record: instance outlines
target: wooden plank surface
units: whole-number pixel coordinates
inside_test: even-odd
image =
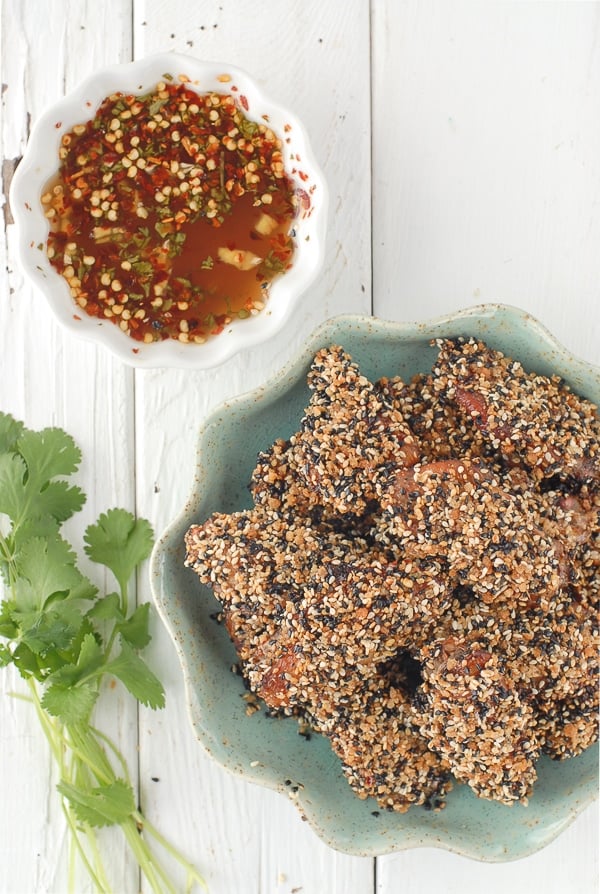
[[[304,123],[330,188],[330,221],[326,261],[321,278],[304,299],[288,334],[260,351],[243,353],[221,370],[204,373],[128,370],[107,354],[62,332],[18,270],[8,207],[0,247],[0,407],[36,427],[58,424],[75,436],[86,456],[80,475],[89,500],[71,535],[76,542],[86,524],[109,505],[133,507],[160,531],[180,512],[192,483],[197,426],[217,403],[259,384],[280,367],[319,322],[340,312],[371,312],[392,319],[418,319],[493,299],[520,305],[535,314],[577,354],[600,361],[600,213],[600,5],[596,3],[487,3],[404,0],[329,2],[282,0],[145,0],[50,0],[4,0],[1,9],[2,151],[5,186],[37,114],[99,66],[172,49],[206,59],[232,62],[248,71],[274,99],[293,110]],[[536,856],[509,865],[483,865],[430,848],[372,860],[339,855],[321,843],[288,800],[228,775],[205,756],[190,728],[178,662],[168,636],[157,621],[150,658],[167,689],[167,708],[161,712],[138,711],[117,691],[102,718],[139,772],[139,799],[147,814],[205,871],[212,894],[421,894],[433,890],[464,892],[538,891],[594,894],[598,890],[597,810],[591,807],[555,842]],[[7,696],[20,681],[3,671],[0,680],[0,894],[61,894],[66,891],[65,834],[45,745],[27,706]],[[135,869],[110,834],[106,839],[117,894],[132,894],[140,889]],[[151,598],[145,573],[139,579],[139,599]],[[81,880],[76,891],[92,890]]]

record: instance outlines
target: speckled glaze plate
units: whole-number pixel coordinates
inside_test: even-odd
[[[375,801],[357,799],[344,779],[340,763],[322,736],[301,737],[295,719],[271,719],[261,711],[247,717],[242,680],[230,672],[236,654],[224,628],[210,618],[218,606],[211,591],[200,585],[194,572],[184,567],[184,533],[191,524],[201,522],[215,511],[230,512],[251,506],[248,485],[258,451],[268,448],[277,437],[288,437],[296,430],[309,397],[305,376],[315,351],[336,342],[350,352],[369,379],[398,374],[405,377],[430,369],[437,353],[428,343],[436,336],[472,335],[520,360],[527,369],[562,375],[575,391],[600,405],[600,369],[573,357],[535,320],[522,311],[503,305],[484,305],[424,323],[392,323],[365,317],[348,316],[331,319],[314,333],[299,356],[265,386],[218,409],[200,428],[197,466],[187,505],[156,545],[150,566],[155,603],[176,645],[184,675],[191,721],[201,743],[222,766],[246,779],[295,797],[298,806],[318,835],[330,846],[349,854],[372,856],[420,846],[440,847],[481,861],[500,862],[526,857],[549,843],[598,795],[598,746],[576,758],[557,763],[543,757],[538,764],[539,777],[528,806],[509,807],[477,798],[466,785],[454,785],[446,809],[436,814],[416,807],[405,814],[378,812]]]

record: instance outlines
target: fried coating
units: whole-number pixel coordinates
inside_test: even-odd
[[[479,462],[462,460],[438,461],[399,471],[379,488],[382,513],[377,526],[377,540],[383,544],[395,543],[396,549],[406,555],[421,557],[436,555],[445,557],[450,567],[461,583],[472,587],[482,600],[515,599],[529,603],[541,595],[556,592],[565,573],[562,563],[563,551],[558,549],[554,539],[546,535],[531,510],[530,503],[518,494],[509,493],[489,468]]]
[[[489,461],[493,454],[486,439],[472,420],[465,417],[459,408],[440,390],[438,379],[431,374],[419,373],[406,383],[399,377],[379,379],[376,386],[383,398],[403,416],[419,448],[421,463],[428,463],[460,457],[467,460],[485,459]]]
[[[558,476],[564,478],[572,477],[578,481],[598,481],[600,474],[600,425],[595,407],[588,401],[574,394],[559,377],[526,372],[521,364],[473,337],[438,340],[439,356],[433,371],[440,389],[457,404],[466,419],[472,420],[508,464],[521,463],[536,480]]]
[[[310,518],[317,517],[322,520],[324,515],[318,493],[306,487],[305,480],[299,473],[292,459],[289,440],[277,439],[269,450],[260,453],[250,483],[250,490],[255,506],[264,508],[266,512],[287,515],[292,513],[298,516]]]
[[[484,634],[479,632],[463,638],[450,637],[424,647],[420,652],[424,682],[420,688],[418,706],[424,706],[419,727],[430,748],[447,760],[456,779],[469,785],[479,796],[509,804],[519,801],[525,803],[532,790],[536,777],[535,761],[539,754],[538,738],[532,733],[533,708],[522,699],[502,656],[497,653]]]
[[[360,371],[349,355],[336,345],[317,353],[308,376],[308,383],[313,393],[301,423],[300,431],[291,438],[291,457],[303,476],[306,485],[326,507],[340,515],[350,514],[358,516],[367,512],[376,495],[375,484],[387,463],[411,466],[417,459],[418,451],[409,428],[399,412],[384,401],[376,388]]]
[[[272,636],[270,652],[261,644],[261,661],[279,661],[282,652],[326,654],[333,668],[342,643],[344,666],[371,667],[395,654],[405,643],[426,637],[448,605],[450,593],[444,562],[432,560],[390,561],[386,554],[369,547],[363,540],[319,528],[306,521],[265,514],[260,508],[230,515],[215,515],[202,526],[194,526],[186,533],[187,564],[195,570],[202,582],[212,587],[228,613],[235,610],[241,623],[249,608],[255,613],[257,629],[262,638],[269,617],[284,631],[278,637]],[[289,659],[285,662],[291,688],[298,683]],[[242,649],[243,636],[236,622],[235,635],[238,648]]]
[[[360,798],[374,797],[381,807],[404,813],[412,806],[424,805],[438,809],[445,807],[445,796],[452,786],[449,763],[429,748],[427,740],[416,731],[411,716],[410,698],[402,688],[391,685],[378,676],[362,682],[361,688],[355,688],[353,698],[344,709],[338,712],[334,729],[328,734],[334,751],[341,759],[344,772],[352,788]]]

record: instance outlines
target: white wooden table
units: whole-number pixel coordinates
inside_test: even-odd
[[[162,370],[134,372],[104,352],[59,330],[41,298],[25,283],[15,261],[14,230],[5,200],[0,270],[0,407],[35,428],[57,424],[73,434],[85,453],[80,480],[89,500],[70,533],[79,544],[84,526],[112,504],[128,507],[149,518],[159,533],[182,508],[192,480],[197,427],[216,403],[263,382],[326,317],[351,311],[404,320],[429,317],[485,301],[501,300],[530,310],[581,357],[600,362],[600,3],[454,2],[447,0],[22,0],[3,0],[1,18],[2,143],[4,186],[27,141],[29,127],[44,108],[98,67],[169,49],[246,68],[272,97],[296,112],[304,122],[329,185],[332,204],[325,271],[304,302],[293,334],[208,374]],[[115,689],[100,723],[114,733],[138,773],[139,799],[146,813],[202,868],[214,894],[392,894],[533,892],[592,894],[597,890],[597,809],[589,807],[556,842],[529,859],[502,865],[479,864],[438,850],[422,849],[373,860],[342,855],[323,846],[287,799],[230,776],[205,755],[189,726],[178,659],[166,633],[156,621],[150,659],[166,686],[168,703],[164,712],[139,711]],[[0,673],[0,891],[4,894],[64,892],[66,837],[46,747],[29,707],[6,694],[21,687],[18,677]],[[139,891],[137,871],[109,833],[105,840],[119,894]],[[146,574],[139,575],[139,600],[151,598]]]

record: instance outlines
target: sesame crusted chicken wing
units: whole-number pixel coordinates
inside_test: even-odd
[[[422,719],[419,727],[430,748],[447,760],[456,779],[469,785],[479,796],[509,804],[519,801],[526,803],[536,778],[535,761],[539,754],[539,746],[532,728],[533,708],[522,699],[508,670],[504,658],[492,649],[484,633],[479,632],[463,638],[451,637],[434,642],[420,650],[423,679],[414,711]]]
[[[511,678],[521,700],[533,711],[529,725],[542,751],[554,757],[569,757],[581,752],[598,739],[598,660],[600,643],[596,609],[565,591],[558,591],[553,597],[525,610],[509,602],[489,605],[477,599],[472,589],[459,588],[451,601],[450,608],[437,628],[438,642],[468,642],[479,636],[485,639],[486,649],[502,661],[505,673]]]
[[[491,459],[490,445],[473,421],[465,416],[453,401],[449,400],[439,387],[437,378],[429,374],[417,374],[407,384],[399,377],[381,379],[375,384],[383,398],[402,414],[419,447],[421,454],[419,461],[425,463],[457,458],[468,459]]]
[[[337,651],[343,646],[345,664],[368,664],[388,658],[408,642],[427,637],[447,607],[451,591],[445,579],[444,563],[429,560],[389,561],[386,556],[373,550],[363,555],[339,543],[339,535],[333,542],[335,549],[324,553],[312,566],[292,623],[305,630],[312,639]]]
[[[244,603],[257,616],[251,620],[264,633],[265,617],[273,619],[283,631],[283,639],[270,636],[268,650],[261,639],[260,660],[276,662],[296,645],[299,653],[328,654],[331,663],[343,645],[345,665],[368,667],[392,655],[407,641],[426,637],[436,620],[447,608],[450,591],[446,582],[444,563],[428,560],[403,563],[367,546],[360,538],[349,538],[335,531],[318,529],[309,523],[265,514],[259,509],[229,515],[215,515],[202,526],[193,526],[186,535],[187,556],[186,563],[194,569],[204,583],[213,587],[226,612],[236,611],[235,637],[240,647],[243,641]],[[297,683],[290,666],[290,685]]]
[[[334,346],[317,353],[308,375],[308,383],[313,393],[301,423],[300,431],[291,438],[293,460],[307,484],[325,506],[339,514],[360,515],[366,513],[375,497],[375,482],[388,463],[395,465],[412,465],[418,458],[418,448],[406,423],[399,412],[386,403],[375,387],[360,371],[349,355],[339,347]]]
[[[294,513],[299,516],[303,516],[311,518],[315,515],[322,516],[321,502],[317,492],[309,488],[292,461],[289,441],[277,439],[270,449],[260,453],[250,483],[250,490],[255,506],[261,506],[268,512],[282,514]]]
[[[490,469],[477,461],[441,460],[430,464],[418,464],[410,469],[402,470],[379,486],[382,513],[378,520],[376,539],[383,544],[395,544],[396,549],[408,555],[422,557],[436,555],[445,557],[449,566],[462,584],[470,585],[483,601],[514,598],[527,602],[540,598],[541,594],[554,592],[559,588],[564,572],[562,565],[563,554],[552,537],[546,536],[531,512],[528,502],[518,495],[508,492]]]
[[[466,417],[474,421],[481,431],[507,462],[523,464],[536,480],[557,476],[597,482],[600,475],[600,424],[595,406],[588,401],[575,395],[559,377],[527,373],[519,362],[473,338],[438,339],[439,357],[433,372],[447,397],[453,399]]]
[[[514,619],[512,637],[505,642],[505,653],[521,697],[533,706],[535,727],[542,750],[555,757],[575,755],[598,737],[598,729],[592,730],[590,722],[592,717],[598,718],[598,691],[600,638],[596,610],[561,590],[542,611],[532,610]],[[580,722],[585,735],[577,747],[572,735],[573,725],[564,733],[566,723],[576,724]]]
[[[260,453],[250,483],[250,491],[256,507],[265,509],[265,513],[288,517],[292,523],[297,517],[305,517],[314,525],[324,530],[336,530],[361,537],[369,537],[372,523],[371,516],[361,509],[362,514],[346,513],[341,517],[331,504],[324,505],[319,493],[308,484],[302,472],[296,464],[290,442],[278,439],[269,450]]]
[[[400,684],[393,685],[384,675],[377,672],[365,676],[358,670],[342,669],[342,673],[331,676],[331,664],[323,654],[323,665],[315,661],[314,652],[308,657],[297,649],[281,652],[279,661],[270,668],[256,691],[268,705],[279,709],[300,706],[312,729],[328,737],[334,751],[341,760],[343,772],[359,798],[373,797],[382,808],[404,812],[412,805],[425,805],[438,809],[444,806],[443,796],[451,787],[449,765],[429,748],[427,742],[416,729],[410,706],[410,695]],[[295,679],[294,687],[289,686],[289,678]],[[254,667],[248,677],[252,683]]]
[[[360,689],[356,689],[353,700],[339,711],[333,730],[329,735],[333,750],[341,759],[344,773],[359,798],[374,797],[380,807],[404,813],[413,805],[422,805],[439,809],[445,805],[444,795],[452,788],[449,764],[437,754],[430,750],[426,739],[415,730],[411,718],[410,699],[402,688],[391,685],[378,676],[364,682]]]
[[[271,708],[291,714],[298,708],[306,715],[310,715],[312,707],[318,703],[331,685],[325,652],[319,648],[311,649],[301,636],[292,634],[288,629],[280,626],[273,629],[269,637],[256,644],[244,663],[244,672],[251,689]],[[337,680],[336,697],[342,697],[343,680]]]

